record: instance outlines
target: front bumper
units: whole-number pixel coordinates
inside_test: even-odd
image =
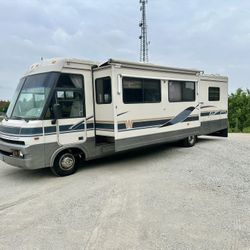
[[[34,165],[34,161],[33,163],[30,159],[25,159],[9,156],[4,155],[0,153],[0,160],[1,160],[6,163],[13,166],[25,169],[36,169],[40,168],[40,166],[38,167]]]
[[[38,169],[43,168],[45,167],[44,160],[44,145],[23,146],[8,144],[9,143],[0,142],[0,160],[10,165],[21,168],[26,169]],[[23,153],[24,157],[23,158],[15,157],[11,154],[13,150],[19,150]]]

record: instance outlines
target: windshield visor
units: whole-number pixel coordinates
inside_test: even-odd
[[[41,74],[33,75],[25,77],[23,85],[17,98],[15,102],[15,105],[12,112],[11,118],[16,119],[39,119],[42,114],[53,86],[58,77],[59,73],[43,73]]]

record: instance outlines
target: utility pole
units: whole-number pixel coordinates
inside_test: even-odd
[[[146,13],[146,5],[148,2],[148,0],[140,0],[141,8],[140,6],[140,11],[142,11],[142,18],[140,23],[139,26],[141,29],[141,34],[139,38],[140,40],[140,61],[143,62],[148,62],[148,49],[149,43],[147,39],[147,30]]]

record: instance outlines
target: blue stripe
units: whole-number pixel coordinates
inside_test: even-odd
[[[199,116],[191,116],[187,118],[182,122],[198,121],[199,120]]]
[[[87,123],[87,129],[94,129],[94,124],[92,123]]]
[[[30,135],[31,134],[43,134],[43,130],[41,126],[40,128],[38,127],[36,128],[21,128],[20,134]]]
[[[193,107],[188,107],[188,108],[184,110],[172,119],[161,125],[161,127],[171,126],[174,125],[178,123],[184,122],[188,119],[189,119],[190,114],[194,111],[196,107],[191,106]]]
[[[41,127],[29,128],[13,127],[9,127],[0,125],[0,133],[22,137],[39,136],[43,136],[43,128]],[[74,129],[71,129],[69,128],[73,126],[71,125],[64,125],[59,127],[60,133],[69,132],[76,132],[84,130],[84,124],[81,124],[81,125]],[[44,128],[44,134],[47,135],[55,134],[56,132],[56,126],[49,126]],[[94,124],[92,123],[88,123],[87,125],[87,129],[90,130],[91,130],[94,128]]]
[[[95,128],[96,126],[96,129],[114,130],[114,124],[100,123],[96,123]]]
[[[42,127],[31,128],[9,127],[4,126],[0,126],[0,132],[1,132],[5,134],[14,135],[22,137],[38,136],[42,136],[43,135],[43,131]],[[156,127],[161,126],[172,120],[170,119],[161,119],[163,120],[159,120],[151,121],[153,120],[133,122],[133,126],[131,129],[127,129],[125,123],[122,123],[118,124],[118,130],[121,131],[135,129],[143,129]],[[84,124],[80,124],[76,127],[75,128],[72,124],[70,125],[63,125],[59,127],[60,132],[61,134],[66,133],[68,133],[84,131]],[[96,123],[95,128],[100,130],[114,131],[114,124],[110,123]],[[44,134],[47,135],[51,135],[56,133],[56,126],[49,126],[44,128]],[[183,122],[195,121],[199,120],[199,116],[188,116]],[[94,124],[92,123],[87,123],[87,130],[90,130],[94,129]],[[206,114],[211,114],[207,112],[206,112]],[[202,113],[203,117],[205,113]]]
[[[21,128],[19,127],[11,127],[1,126],[0,124],[0,132],[8,134],[12,134],[19,135],[20,133]]]
[[[210,114],[210,112],[202,112],[201,114],[202,118],[204,116],[209,116]]]
[[[206,116],[217,115],[226,114],[229,112],[225,111],[221,110],[222,111],[218,111],[206,112],[201,112],[201,116],[203,117]]]
[[[122,124],[118,124],[118,130],[126,129],[126,124],[124,123],[120,123]]]
[[[133,124],[133,128],[138,128],[147,126],[146,127],[158,126],[163,124],[171,120],[169,119],[163,119],[165,120],[160,120],[148,121],[134,122]]]
[[[129,113],[128,112],[128,111],[124,112],[116,115],[119,116]]]
[[[132,130],[146,129],[151,128],[157,128],[162,125],[168,123],[166,122],[171,121],[171,119],[165,119],[161,120],[151,121],[135,122],[133,123],[133,127],[131,128],[126,129],[126,124],[119,124],[118,128],[120,133],[121,132]],[[199,116],[197,115],[195,116],[191,116],[187,118],[182,122],[185,122],[197,121],[199,120]]]
[[[44,130],[45,134],[57,133],[56,132],[56,126],[51,126],[49,127],[45,127]]]

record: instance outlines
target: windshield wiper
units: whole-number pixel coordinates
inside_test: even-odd
[[[19,120],[23,120],[27,122],[29,122],[29,119],[27,118],[16,116],[12,116],[11,118]]]

